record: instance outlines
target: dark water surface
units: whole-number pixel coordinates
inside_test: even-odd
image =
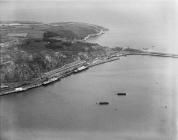
[[[0,136],[2,140],[29,140],[33,139],[44,140],[64,140],[73,140],[84,139],[88,140],[92,139],[96,140],[100,139],[113,140],[175,140],[176,110],[176,97],[177,89],[176,82],[178,78],[178,63],[177,59],[142,56],[130,56],[128,57],[124,57],[117,61],[94,67],[84,72],[67,77],[61,81],[45,87],[41,87],[17,94],[0,97],[0,112],[1,122]],[[95,103],[100,101],[107,101],[111,104],[107,106],[100,106]],[[121,97],[114,95],[118,92],[126,92],[127,96]]]

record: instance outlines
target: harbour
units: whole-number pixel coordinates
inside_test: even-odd
[[[49,86],[40,86],[40,87],[18,93],[0,97],[0,111],[4,115],[0,117],[4,121],[2,129],[4,135],[12,136],[12,132],[14,132],[13,136],[19,140],[26,139],[28,140],[37,138],[41,140],[46,138],[44,134],[55,137],[54,139],[63,136],[65,140],[69,135],[75,140],[79,139],[81,135],[81,130],[84,137],[89,137],[95,139],[96,137],[104,139],[117,137],[132,138],[133,134],[138,135],[137,139],[145,139],[148,134],[150,139],[155,140],[156,136],[158,140],[167,139],[173,136],[175,125],[172,125],[175,120],[174,115],[176,107],[174,105],[176,98],[175,89],[172,84],[172,78],[177,78],[177,59],[143,56],[128,56],[126,57],[121,57],[119,61],[115,61],[94,67],[91,68],[79,74],[72,75],[63,79],[59,82],[54,83]],[[122,98],[113,95],[119,92],[125,92],[128,94]],[[95,103],[104,102],[105,101],[110,103],[107,105],[98,105]],[[92,130],[98,131],[97,137]],[[22,133],[25,129],[29,133]],[[129,131],[128,135],[121,135]],[[12,112],[16,109],[16,113]],[[13,123],[9,121],[13,119]],[[75,130],[75,133],[70,132]],[[170,70],[173,74],[169,73]]]
[[[116,53],[111,57],[109,57],[102,59],[97,59],[97,61],[94,61],[89,64],[86,64],[88,63],[84,61],[82,62],[74,62],[63,67],[46,73],[42,76],[36,79],[30,85],[29,83],[24,86],[19,87],[11,88],[10,89],[6,87],[5,90],[1,90],[0,96],[24,91],[41,86],[42,85],[47,85],[53,82],[55,82],[61,80],[61,78],[64,78],[71,75],[75,73],[78,73],[82,71],[86,70],[91,67],[114,61],[119,60],[120,58],[120,57],[132,55],[143,55],[150,56],[163,57],[178,58],[178,55],[176,54],[171,54],[156,52],[138,52],[134,52],[122,51],[124,52]],[[48,80],[45,80],[46,79]]]

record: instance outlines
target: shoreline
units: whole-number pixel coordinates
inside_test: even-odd
[[[88,62],[81,62],[74,64],[65,68],[59,68],[48,72],[43,74],[40,78],[34,79],[33,83],[25,85],[26,86],[15,87],[11,89],[7,89],[6,91],[2,91],[0,94],[0,96],[9,95],[7,94],[17,93],[25,91],[38,87],[42,86],[46,86],[51,83],[59,81],[63,78],[64,78],[76,73],[75,72],[76,68],[78,68],[86,64]],[[87,69],[95,66],[110,62],[115,61],[120,59],[120,57],[132,55],[144,55],[148,56],[165,57],[178,58],[178,55],[174,54],[157,53],[155,52],[123,52],[121,53],[117,53],[110,57],[111,58],[98,59],[97,61],[93,61],[87,65]],[[52,81],[45,85],[44,83],[46,80],[47,79]],[[19,91],[16,91],[17,88],[19,88]],[[56,78],[54,81],[51,79]],[[67,65],[69,65],[68,63]],[[79,72],[80,74],[80,71]]]
[[[5,91],[1,91],[0,96],[9,95],[7,94],[17,93],[29,90],[35,88],[42,86],[47,86],[48,84],[59,81],[63,78],[65,78],[73,74],[76,74],[75,70],[80,66],[84,65],[87,62],[83,62],[77,65],[77,66],[66,68],[65,69],[62,73],[61,70],[57,69],[53,70],[49,72],[46,73],[52,73],[50,72],[57,71],[54,74],[50,75],[43,74],[41,78],[34,79],[34,82],[31,84],[26,85],[24,86],[16,87],[8,89]],[[102,64],[117,60],[120,58],[116,56],[116,57],[111,58],[98,61],[97,63],[93,63],[93,62],[89,64],[88,64],[87,68],[88,68]],[[56,80],[52,81],[45,85],[44,85],[45,79],[51,80],[50,79],[54,78],[55,76]],[[14,89],[19,89],[18,91]],[[81,71],[77,72],[80,73],[80,72]]]
[[[81,40],[86,41],[91,38],[100,36],[101,35],[105,33],[105,30],[103,29],[99,29],[100,31],[98,33],[90,34],[83,38],[83,39]]]
[[[29,90],[30,89],[38,87],[44,85],[43,82],[52,80],[48,83],[54,82],[61,79],[62,78],[66,77],[73,74],[74,70],[75,69],[79,66],[78,64],[71,67],[67,68],[63,70],[62,71],[63,67],[47,72],[49,74],[44,73],[40,76],[39,77],[32,80],[33,81],[28,81],[16,83],[9,83],[11,86],[10,87],[5,85],[5,88],[1,88],[0,91],[0,96],[7,95],[7,94],[16,93]],[[96,37],[101,35],[104,34],[106,29],[95,26],[97,28],[96,31],[98,33],[93,34],[89,34],[81,40],[83,41],[87,41],[86,40],[92,37]],[[57,79],[53,81],[52,78],[57,78]],[[55,72],[55,74],[52,72],[57,71],[59,72]],[[101,63],[105,63],[107,62],[103,62]],[[90,65],[87,67],[91,67]],[[67,63],[66,65],[68,65]]]
[[[120,58],[121,57],[129,55],[145,55],[150,56],[165,57],[178,58],[178,55],[174,54],[169,54],[158,52],[152,52],[142,51],[138,50],[134,51],[135,49],[129,51],[128,50],[118,51],[117,51],[113,54],[111,54],[101,59],[93,60],[93,61],[89,63],[85,61],[86,62],[73,62],[69,64],[67,64],[60,68],[55,69],[45,73],[41,74],[39,77],[32,80],[31,81],[19,82],[19,84],[15,83],[8,83],[13,85],[12,86],[8,86],[5,88],[1,88],[0,91],[0,96],[26,91],[37,87],[44,86],[57,81],[60,81],[61,79],[71,75],[75,73],[75,70],[82,66],[85,66],[86,63],[88,63],[86,67],[88,68],[92,67],[106,63],[113,61],[119,60]],[[97,37],[105,33],[108,29],[102,28],[96,26],[97,29],[95,29],[97,33],[92,34],[88,34],[87,36],[82,39],[82,41],[86,41],[91,38]]]

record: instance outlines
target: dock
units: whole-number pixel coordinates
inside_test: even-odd
[[[11,87],[7,89],[3,90],[4,89],[1,89],[0,96],[9,94],[14,93],[25,91],[30,89],[38,87],[42,85],[46,85],[52,82],[55,82],[62,78],[66,77],[72,74],[73,74],[74,70],[83,65],[86,64],[86,61],[77,61],[67,64],[60,68],[44,73],[38,78],[34,79],[35,80],[29,81],[24,86],[22,82],[22,86],[15,87]]]
[[[17,87],[18,86],[10,87],[5,89],[1,89],[0,96],[8,94],[15,93],[28,90],[34,88],[38,87],[46,84],[42,84],[46,81],[47,83],[54,82],[60,79],[68,76],[74,73],[75,73],[76,69],[81,68],[79,67],[86,66],[87,63],[87,68],[87,69],[94,66],[106,63],[120,59],[120,57],[126,56],[129,55],[143,55],[161,57],[165,57],[178,58],[178,55],[176,54],[171,54],[155,52],[137,52],[127,51],[123,51],[117,53],[111,57],[107,57],[102,59],[99,59],[88,64],[86,61],[76,61],[65,65],[61,67],[42,74],[38,78],[34,79],[31,81],[26,81],[26,84],[22,83],[21,86]],[[118,96],[126,96],[126,93],[117,93]],[[55,80],[49,80],[51,79],[57,79]],[[79,70],[80,72],[80,69]]]

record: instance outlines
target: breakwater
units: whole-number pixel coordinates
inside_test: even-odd
[[[176,54],[172,54],[157,52],[126,52],[122,54],[127,55],[143,55],[154,56],[161,57],[165,57],[178,58],[178,55]]]
[[[70,75],[73,74],[75,69],[82,66],[82,65],[86,64],[86,61],[78,61],[76,62],[72,62],[74,63],[67,64],[60,68],[47,72],[43,74],[39,78],[35,79],[34,80],[30,82],[25,84],[25,85],[19,87],[15,87],[9,88],[5,90],[2,90],[1,88],[0,96],[3,95],[25,91],[27,90],[41,86],[47,80],[49,80],[55,77],[56,79],[55,81],[51,80],[51,82],[54,82]],[[98,59],[93,61],[92,62],[87,64],[89,66],[87,66],[88,68],[91,67],[106,63],[117,60],[121,57],[129,55],[145,55],[150,56],[165,57],[178,58],[178,55],[174,54],[170,54],[154,52],[131,52],[125,51],[123,52],[117,53],[111,57],[108,58],[108,57],[102,59]]]

